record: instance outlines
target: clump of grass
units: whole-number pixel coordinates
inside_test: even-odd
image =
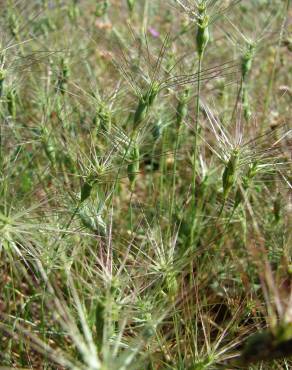
[[[0,307],[1,325],[0,362],[3,367],[79,369],[83,370],[265,368],[291,368],[291,204],[291,132],[289,111],[291,76],[289,72],[288,2],[250,1],[185,0],[153,1],[93,1],[31,2],[28,7],[15,0],[6,0],[0,18],[1,37],[0,58]]]
[[[195,225],[195,218],[196,200],[195,194],[196,188],[197,168],[198,146],[199,124],[200,106],[201,84],[201,77],[203,60],[206,49],[210,39],[210,25],[220,14],[227,9],[218,9],[213,13],[212,18],[210,14],[218,1],[210,2],[204,0],[196,2],[194,7],[189,1],[186,5],[183,1],[177,0],[179,4],[187,13],[196,24],[197,28],[196,37],[196,49],[198,56],[198,74],[197,87],[196,110],[194,134],[194,148],[192,160],[193,170],[192,190],[193,194],[193,212],[192,217],[194,221],[190,237],[190,244],[192,245],[194,241]]]

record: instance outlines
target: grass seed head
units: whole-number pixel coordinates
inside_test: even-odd
[[[14,88],[10,88],[7,94],[7,108],[10,118],[11,116],[14,120],[16,116],[16,93]]]
[[[146,103],[143,96],[142,98],[139,99],[139,102],[136,110],[134,116],[134,129],[136,129],[142,121],[146,118],[148,107],[147,101]]]
[[[206,5],[204,1],[203,3],[198,6],[199,15],[198,20],[198,26],[196,38],[197,48],[198,53],[200,58],[201,58],[205,50],[210,38],[209,27],[209,18],[207,14],[206,13]]]
[[[173,299],[177,296],[178,288],[179,288],[178,285],[177,279],[174,272],[172,271],[171,271],[167,273],[165,280],[166,288],[169,298]]]
[[[234,185],[236,180],[236,172],[238,164],[239,158],[239,154],[238,149],[234,149],[233,153],[232,153],[223,173],[222,179],[223,185],[223,193],[224,199],[226,199],[230,191]]]
[[[82,208],[79,210],[78,215],[83,226],[92,232],[92,233],[97,234],[102,236],[106,236],[107,231],[107,227],[105,222],[102,217],[96,210],[93,211],[87,207],[84,203]]]
[[[199,57],[203,57],[202,56],[208,43],[210,38],[209,29],[207,25],[199,25],[198,27],[196,39],[197,44],[197,48],[199,56]],[[206,17],[206,23],[208,22]]]
[[[109,132],[111,131],[111,114],[109,110],[105,104],[100,104],[98,108],[97,109],[96,114],[93,121],[94,124],[98,130],[101,129],[102,131]]]
[[[159,87],[160,87],[158,82],[154,82],[150,88],[148,94],[147,92],[147,97],[148,105],[149,107],[153,105],[154,101],[157,96],[159,91]]]
[[[133,12],[136,1],[137,0],[127,0],[127,2],[128,8],[131,13]]]
[[[56,160],[56,153],[55,148],[51,140],[47,140],[49,141],[44,142],[44,146],[45,152],[48,158],[52,164],[55,164]]]
[[[247,80],[246,79],[251,70],[252,66],[252,62],[253,60],[255,47],[253,43],[251,41],[249,44],[248,42],[247,48],[245,52],[242,57],[241,67],[242,77],[243,80]]]
[[[85,201],[90,196],[92,189],[92,185],[88,182],[87,181],[82,185],[81,189],[80,200],[81,203]]]
[[[250,187],[252,181],[255,176],[256,176],[258,167],[258,163],[256,161],[251,164],[250,164],[247,172],[245,176],[243,176],[241,180],[242,184],[242,189],[239,185],[238,187],[235,195],[234,204],[234,208],[235,210],[244,199],[244,193],[242,192],[247,192]]]
[[[244,194],[243,196],[242,191],[240,187],[238,186],[237,190],[236,191],[234,200],[234,204],[233,208],[236,209],[239,205],[240,204],[241,204],[244,198]]]
[[[150,87],[148,91],[141,97],[140,97],[138,105],[134,115],[134,129],[136,129],[139,125],[146,117],[148,112],[159,92],[159,84],[155,81]]]
[[[107,0],[102,0],[96,4],[96,8],[95,13],[96,17],[101,17],[107,14],[107,13],[109,6],[109,1]]]
[[[71,21],[72,22],[74,23],[79,18],[80,14],[80,10],[78,6],[77,1],[73,1],[73,2],[70,7],[69,5],[68,12],[68,16]]]
[[[243,181],[243,186],[246,191],[250,185],[250,183],[255,176],[256,176],[258,168],[258,163],[256,161],[249,165],[249,166],[247,174],[244,178]]]
[[[19,33],[20,26],[18,18],[14,12],[11,12],[9,16],[9,28],[11,33],[13,37],[17,37]]]

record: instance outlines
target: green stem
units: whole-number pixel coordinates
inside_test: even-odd
[[[226,199],[225,197],[220,208],[218,215],[218,221],[222,215],[225,205],[226,201]]]
[[[81,206],[82,202],[79,201],[70,218],[67,224],[66,224],[64,229],[62,230],[63,232],[60,238],[61,241],[66,235],[66,233],[70,227],[75,217],[79,211]]]
[[[195,127],[194,150],[192,158],[193,169],[192,182],[192,199],[191,206],[193,207],[192,212],[192,218],[193,222],[191,230],[191,233],[190,242],[192,246],[194,242],[194,237],[196,225],[196,199],[195,194],[196,188],[196,184],[197,166],[196,168],[198,149],[198,135],[199,125],[200,103],[201,81],[202,62],[203,56],[203,54],[199,55],[198,76],[197,89],[196,108]]]
[[[133,231],[133,211],[132,200],[133,196],[134,188],[131,189],[130,202],[130,230],[132,234]]]
[[[172,194],[171,198],[170,217],[170,225],[171,223],[171,222],[173,214],[176,201],[176,195],[175,197],[176,187],[176,179],[177,161],[177,153],[179,145],[179,141],[180,129],[179,127],[177,130],[176,141],[175,140],[174,158],[173,171],[172,178]]]
[[[160,162],[160,186],[160,193],[159,212],[160,216],[162,213],[162,208],[164,201],[163,202],[164,196],[164,176],[166,164],[165,161],[165,148],[166,134],[166,130],[163,130],[162,137],[162,144]]]

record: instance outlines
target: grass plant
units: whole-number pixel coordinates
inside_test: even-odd
[[[291,173],[292,128],[291,123],[291,1],[241,0],[96,0],[32,1],[2,0],[0,26],[0,228],[0,369],[136,370],[287,369],[292,368],[291,257],[292,236]]]

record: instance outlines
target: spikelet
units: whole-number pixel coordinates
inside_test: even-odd
[[[111,126],[112,122],[111,113],[108,108],[104,103],[100,103],[97,108],[95,116],[93,120],[94,125],[95,125],[97,130],[101,129],[103,131],[109,133],[111,130]]]
[[[245,81],[249,74],[251,70],[252,66],[253,56],[254,58],[255,45],[251,42],[249,42],[246,50],[242,57],[241,66],[242,77],[243,81]]]
[[[137,0],[127,0],[127,2],[128,8],[131,13],[133,12],[136,1]]]
[[[234,211],[244,199],[244,197],[243,190],[244,192],[248,191],[249,188],[253,179],[256,175],[257,173],[257,169],[258,163],[255,161],[254,163],[250,164],[246,175],[242,177],[242,190],[240,186],[238,186],[235,196],[234,203],[234,207],[233,205]]]
[[[101,17],[107,14],[107,13],[109,6],[109,1],[107,0],[103,0],[98,2],[97,1],[95,13],[96,17]]]
[[[227,164],[223,173],[222,179],[223,187],[223,195],[225,200],[227,198],[230,191],[234,185],[236,181],[236,172],[239,159],[239,153],[237,149],[234,149]]]
[[[202,58],[202,56],[208,43],[210,38],[209,29],[209,18],[207,14],[206,13],[206,6],[205,2],[198,6],[199,15],[198,20],[198,27],[196,37],[197,50],[198,52],[199,58]]]
[[[7,108],[10,118],[11,116],[14,120],[16,117],[16,94],[15,89],[11,88],[7,93],[6,99],[7,97]]]
[[[18,37],[19,33],[20,26],[19,21],[19,20],[14,12],[13,11],[10,15],[9,13],[9,28],[11,33],[13,37]]]
[[[150,86],[150,87],[148,91],[142,96],[140,97],[137,108],[135,112],[133,120],[134,130],[136,130],[141,122],[145,119],[147,115],[149,110],[153,104],[156,97],[159,91],[159,84],[155,82]]]

